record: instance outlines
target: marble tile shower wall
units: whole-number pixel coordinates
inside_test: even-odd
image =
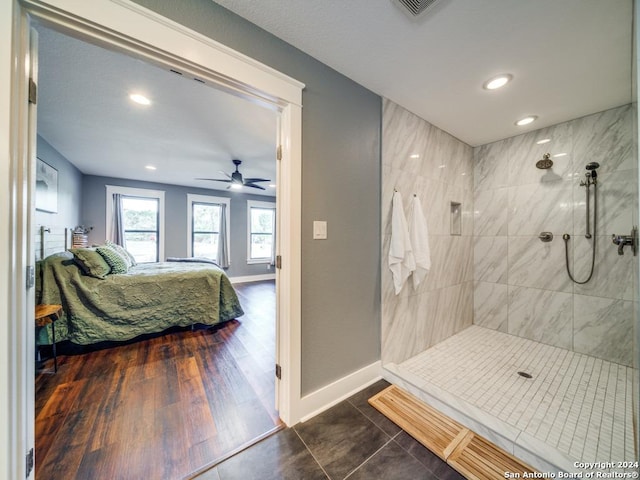
[[[474,148],[474,324],[631,366],[634,296],[634,258],[628,250],[620,257],[611,241],[611,234],[629,234],[637,216],[638,193],[637,168],[633,155],[631,106],[623,106],[483,146]],[[565,249],[562,234],[570,233],[569,263],[576,280],[584,280],[590,271],[591,245],[585,238],[585,188],[578,185],[584,177],[586,163],[599,162],[596,265],[593,279],[585,285],[572,284],[565,270]],[[537,169],[535,163],[546,153],[567,155],[552,158],[553,168],[546,170]],[[550,243],[542,243],[537,236],[544,231],[551,231],[555,236]],[[536,142],[546,138],[552,141],[541,145]]]
[[[458,332],[473,323],[473,151],[471,147],[401,107],[385,99],[383,105],[382,148],[382,256],[382,362],[399,363]],[[401,192],[404,201],[405,213],[409,214],[410,200],[415,193],[420,200],[428,223],[432,267],[424,282],[415,291],[409,280],[399,295],[395,295],[387,262],[391,232],[391,208],[394,188]],[[451,235],[451,202],[462,204],[460,234]]]

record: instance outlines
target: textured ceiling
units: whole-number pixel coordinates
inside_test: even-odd
[[[311,1],[289,0],[215,0],[220,4],[335,69],[378,94],[388,98],[473,146],[480,145],[631,102],[631,52],[632,0],[441,0],[419,18],[411,18],[392,0],[331,0]],[[506,72],[513,74],[515,79],[500,91],[483,91],[482,82],[495,75]],[[515,121],[529,114],[538,115],[539,120],[525,128],[514,126]]]
[[[333,0],[311,1],[285,0],[216,0],[221,4],[377,93],[388,98],[473,146],[490,142],[631,102],[631,0],[441,0],[422,17],[411,18],[391,0]],[[275,179],[276,113],[259,106],[127,56],[40,27],[38,133],[86,174],[131,178],[164,183],[222,189],[227,185],[193,179],[200,177],[222,178],[218,170],[233,171],[232,158],[244,160],[240,170],[245,176]],[[492,75],[509,72],[515,79],[501,91],[485,91],[481,84]],[[154,104],[142,108],[127,100],[133,90],[148,94]],[[529,114],[539,115],[538,121],[525,128],[514,126],[515,120]],[[143,169],[148,163],[158,168],[154,172]]]
[[[195,181],[197,177],[226,178],[217,171],[232,172],[235,168],[231,161],[234,157],[243,161],[239,171],[246,177],[260,177],[275,180],[276,113],[240,98],[133,58],[39,27],[39,78],[38,133],[81,171],[86,174],[134,179],[171,184],[226,190],[227,184],[208,181]],[[132,103],[127,96],[133,92],[144,93],[153,103],[145,107]],[[246,193],[274,195],[275,190],[264,184],[266,191],[244,187]],[[158,167],[154,172],[145,169],[146,164]]]

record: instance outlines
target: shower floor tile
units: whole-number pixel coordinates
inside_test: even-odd
[[[578,461],[591,462],[635,461],[632,413],[632,368],[478,326],[472,326],[398,365],[398,371],[406,372],[459,398],[526,434]],[[521,376],[518,372],[529,374],[532,378]]]

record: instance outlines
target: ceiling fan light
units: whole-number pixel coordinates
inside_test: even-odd
[[[220,170],[221,174],[227,177],[226,179],[214,178],[200,178],[196,180],[207,180],[227,183],[228,185],[227,189],[232,189],[239,190],[244,188],[242,187],[248,187],[263,190],[266,188],[256,183],[261,182],[271,182],[271,179],[259,178],[254,178],[250,177],[244,178],[239,171],[239,167],[242,161],[234,158],[232,161],[235,166],[235,171],[230,174]],[[271,185],[275,188],[275,184]]]

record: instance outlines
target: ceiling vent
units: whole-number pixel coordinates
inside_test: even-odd
[[[416,17],[422,14],[431,7],[435,5],[440,0],[395,0],[395,2],[401,6],[407,12],[413,17]]]

